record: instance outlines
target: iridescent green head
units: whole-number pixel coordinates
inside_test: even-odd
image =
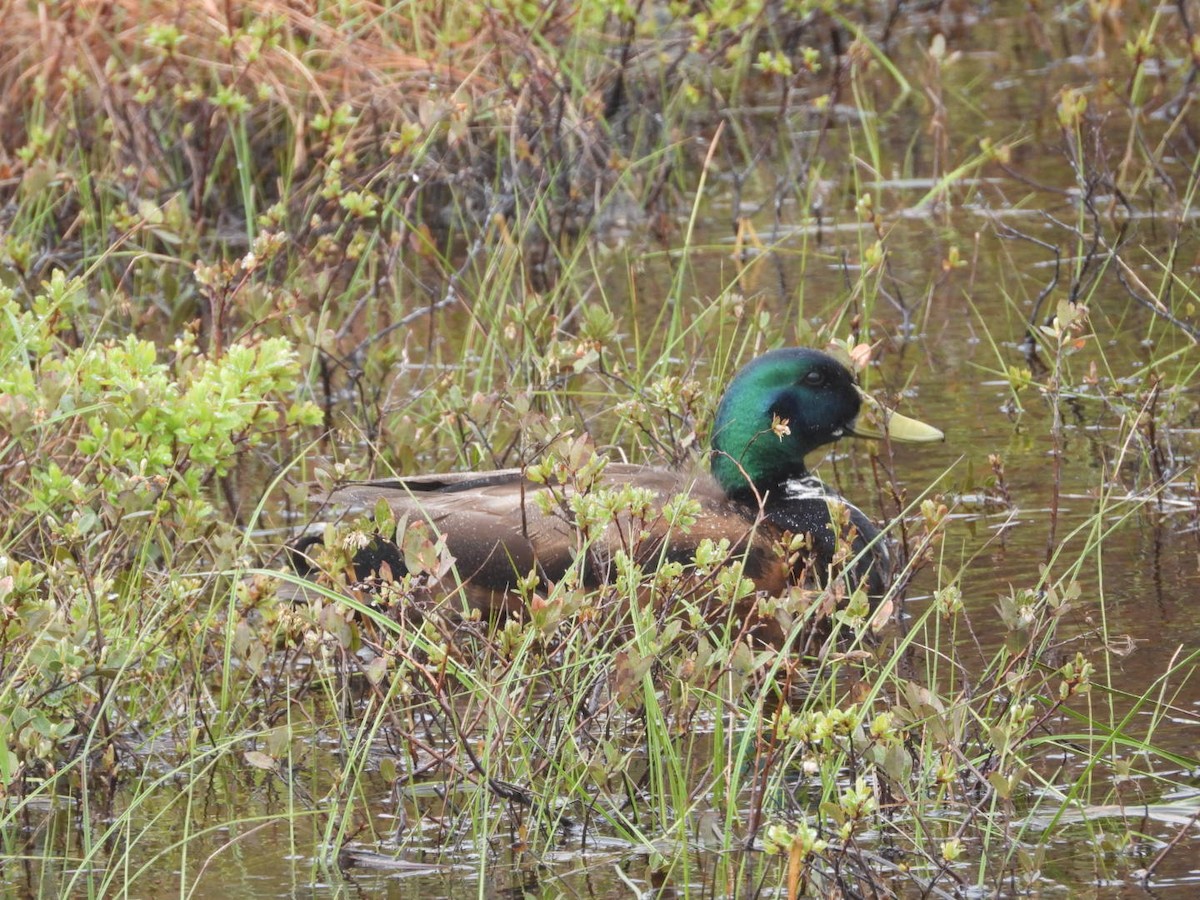
[[[885,424],[872,427],[858,420],[865,406],[878,406],[859,389],[850,370],[827,353],[805,348],[788,348],[768,352],[749,363],[732,378],[718,409],[712,434],[712,473],[730,497],[751,494],[749,479],[760,494],[779,489],[786,481],[807,475],[804,456],[845,436],[888,437],[894,440],[929,441],[944,439],[940,430],[894,413],[884,414]]]

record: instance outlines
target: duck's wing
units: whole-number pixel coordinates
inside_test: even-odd
[[[547,485],[529,481],[520,469],[409,477],[347,484],[329,493],[329,502],[359,510],[371,510],[381,499],[387,503],[402,526],[424,521],[445,538],[447,548],[456,561],[458,577],[470,590],[471,605],[490,610],[513,608],[516,579],[533,572],[546,582],[557,582],[582,553],[587,553],[582,575],[588,586],[608,581],[612,557],[620,550],[644,566],[661,559],[690,563],[701,541],[728,539],[732,555],[746,554],[746,573],[763,591],[782,592],[787,580],[774,544],[778,531],[771,525],[756,528],[753,518],[727,500],[717,484],[706,474],[685,474],[659,468],[609,463],[594,488],[613,491],[628,485],[649,490],[654,497],[644,515],[620,514],[606,528],[587,535],[577,525],[569,504],[578,490],[570,485]],[[662,512],[662,504],[681,493],[698,502],[699,513],[688,527],[672,526]],[[395,574],[399,554],[368,548],[354,560],[359,576],[364,578],[376,558],[388,559]]]
[[[469,595],[471,605],[486,609],[508,606],[507,596],[515,587],[517,578],[535,572],[545,579],[558,580],[574,558],[574,530],[565,518],[546,512],[534,496],[548,489],[527,480],[519,469],[487,472],[412,477],[346,484],[328,494],[329,502],[353,510],[371,510],[381,500],[388,504],[402,529],[424,521],[445,538],[447,549],[455,561],[458,579],[472,589]],[[374,555],[386,556],[392,535],[378,537],[382,550],[367,548],[355,557],[355,569],[360,578],[372,573]],[[398,576],[405,570],[392,565],[393,573]]]

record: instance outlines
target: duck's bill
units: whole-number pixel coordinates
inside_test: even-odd
[[[901,442],[921,443],[943,441],[945,436],[942,431],[932,426],[883,407],[873,398],[860,391],[862,402],[861,411],[848,432],[857,437],[883,439]]]

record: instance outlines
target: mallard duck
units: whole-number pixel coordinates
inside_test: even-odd
[[[328,494],[332,503],[370,510],[382,499],[394,512],[400,531],[422,521],[443,537],[456,565],[438,584],[440,594],[463,597],[469,606],[486,614],[517,612],[524,606],[516,582],[537,575],[537,592],[546,592],[578,564],[579,581],[588,588],[611,582],[613,556],[622,551],[647,568],[663,561],[691,563],[702,540],[728,541],[730,560],[744,559],[744,571],[758,591],[779,597],[792,583],[827,585],[834,570],[842,567],[850,589],[862,584],[874,597],[885,593],[890,573],[885,541],[867,516],[826,489],[805,465],[805,456],[846,436],[922,442],[943,440],[940,430],[884,409],[859,389],[850,370],[834,357],[814,349],[790,348],[766,352],[736,373],[721,400],[712,429],[710,471],[676,471],[647,466],[609,463],[587,484],[562,482],[522,469],[416,476],[345,484]],[[570,510],[571,494],[627,486],[648,489],[649,512],[619,512],[611,522],[584,535]],[[377,536],[353,558],[356,579],[399,577],[407,570],[395,536]],[[682,494],[696,501],[694,522],[671,525],[662,505]],[[844,505],[836,530],[830,514]]]

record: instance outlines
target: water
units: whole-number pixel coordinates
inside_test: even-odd
[[[630,278],[649,321],[664,297],[691,311],[739,277],[750,308],[766,311],[774,334],[787,341],[828,319],[849,294],[865,250],[881,233],[853,209],[851,186],[857,176],[873,198],[888,256],[866,339],[879,344],[871,389],[902,396],[903,408],[945,430],[945,445],[895,448],[891,466],[912,495],[932,486],[952,511],[938,564],[958,573],[973,637],[962,636],[964,660],[982,667],[1006,638],[995,608],[1002,596],[1041,585],[1044,565],[1059,579],[1083,558],[1075,577],[1081,589],[1060,629],[1064,655],[1109,644],[1106,679],[1124,693],[1089,695],[1095,709],[1165,751],[1193,757],[1200,732],[1200,687],[1190,667],[1162,676],[1200,644],[1200,531],[1194,462],[1200,423],[1193,394],[1176,387],[1191,383],[1196,353],[1184,332],[1135,301],[1103,253],[1082,264],[1095,225],[1110,242],[1125,236],[1126,279],[1157,287],[1166,251],[1174,245],[1180,297],[1197,278],[1196,208],[1180,205],[1180,188],[1193,161],[1181,153],[1163,155],[1164,188],[1139,191],[1131,211],[1106,184],[1094,187],[1098,219],[1079,212],[1081,179],[1055,115],[1059,86],[1090,83],[1096,70],[1109,71],[1091,44],[1052,54],[1016,5],[999,4],[985,29],[964,14],[947,32],[954,60],[907,98],[881,77],[874,91],[880,158],[904,163],[876,173],[855,115],[826,135],[811,158],[824,198],[816,221],[781,178],[803,169],[767,154],[742,174],[740,194],[719,162],[710,178],[679,294],[672,296],[681,255],[643,252],[636,227],[627,254],[613,253],[605,288],[618,299]],[[129,874],[135,897],[175,893],[182,882],[195,896],[292,897],[627,896],[631,887],[704,885],[729,858],[694,848],[687,872],[661,873],[650,863],[655,851],[596,831],[585,846],[578,828],[564,828],[559,851],[536,860],[516,849],[524,838],[501,823],[486,836],[470,833],[470,779],[432,764],[428,794],[399,796],[375,767],[400,752],[374,736],[357,819],[328,822],[320,800],[337,784],[345,757],[336,748],[360,735],[328,735],[303,751],[303,765],[287,777],[254,768],[187,775],[179,789],[118,791],[113,813],[136,795],[143,806],[131,816],[146,868]],[[1030,849],[1053,827],[1034,888],[1100,897],[1192,897],[1200,880],[1199,773],[1117,744],[1107,756],[1134,771],[1113,788],[1101,777],[1087,830],[1074,819],[1055,823],[1042,806],[1023,823]],[[1039,294],[1052,285],[1036,325],[1056,308],[1077,273],[1092,319],[1085,344],[1070,351],[1056,438],[1053,403],[1038,388],[1049,379],[1022,347]],[[829,459],[820,471],[872,514],[884,510],[862,447]],[[784,131],[775,154],[798,153],[818,141],[805,114],[781,121],[744,110],[748,134]],[[973,138],[985,134],[997,141],[1019,136],[1007,162],[986,164],[936,194],[941,178],[975,150]],[[76,817],[84,811],[66,802],[46,811],[33,847],[81,847]],[[1084,757],[1067,750],[1039,761],[1043,797],[1076,778]],[[732,260],[734,211],[745,214],[764,243],[744,270]],[[1123,835],[1130,820],[1149,838],[1130,851],[1093,848],[1096,827]],[[928,21],[915,17],[894,51],[919,60],[928,42]],[[4,879],[49,896],[65,888],[31,866]],[[918,616],[938,583],[933,565],[914,582],[907,613]],[[1101,131],[1110,147],[1125,147],[1129,125],[1114,113]],[[1032,382],[1014,395],[1008,369],[1029,366]],[[1145,407],[1144,427],[1131,433],[1121,413]],[[1168,119],[1149,117],[1143,124],[1153,146]],[[342,857],[315,859],[313,847],[346,847]],[[1156,395],[1142,376],[1151,367],[1163,380]],[[1003,471],[1002,489],[991,483],[994,455]],[[175,783],[167,765],[144,776]],[[1148,692],[1168,702],[1157,707],[1137,699]],[[946,106],[945,121],[931,111],[932,97]],[[367,691],[339,701],[368,704]],[[1090,550],[1096,525],[1106,532]]]

